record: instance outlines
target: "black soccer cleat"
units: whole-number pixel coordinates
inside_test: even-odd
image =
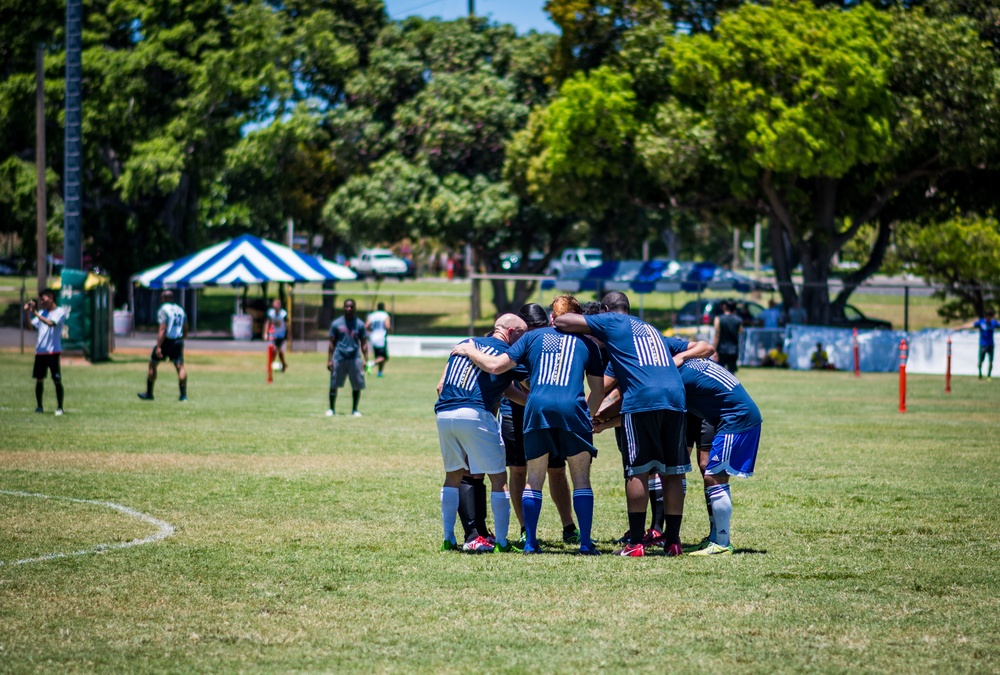
[[[141,393],[137,393],[137,397],[142,400],[149,401],[155,400],[154,399],[154,395],[143,392],[139,392]]]

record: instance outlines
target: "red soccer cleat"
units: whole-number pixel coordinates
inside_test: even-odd
[[[665,546],[665,555],[669,557],[678,557],[684,554],[680,543],[674,543],[667,546]]]
[[[642,543],[637,544],[626,544],[624,548],[614,552],[614,555],[625,557],[644,557],[644,547]]]

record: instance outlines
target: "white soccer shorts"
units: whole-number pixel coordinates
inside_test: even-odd
[[[437,423],[441,451],[445,472],[467,469],[474,474],[500,474],[506,471],[505,453],[500,437],[498,420],[487,411],[470,408],[456,409],[437,413]]]

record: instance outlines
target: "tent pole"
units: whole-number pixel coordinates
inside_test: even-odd
[[[193,296],[192,301],[193,299],[193,319],[192,324],[193,330],[192,332],[193,336],[197,336],[198,303],[198,289],[194,289]]]

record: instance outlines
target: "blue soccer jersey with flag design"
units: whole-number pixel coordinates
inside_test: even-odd
[[[448,361],[442,390],[434,409],[437,412],[467,408],[473,408],[492,412],[506,388],[515,377],[514,371],[495,376],[480,370],[468,357],[452,355]],[[508,345],[500,339],[490,337],[472,338],[478,350],[488,355],[497,356],[508,352]]]
[[[586,401],[584,386],[585,374],[600,376],[603,370],[599,349],[595,343],[583,336],[560,333],[553,328],[541,328],[525,334],[508,352],[509,358],[527,369],[530,379],[530,390],[525,410],[524,433],[548,428],[561,429],[582,434],[592,434],[592,424]]]
[[[660,334],[653,326],[628,315],[616,313],[606,313],[585,317],[591,333],[606,345],[614,372],[623,396],[622,413],[631,413],[660,410],[685,411],[684,387],[677,369]]]

